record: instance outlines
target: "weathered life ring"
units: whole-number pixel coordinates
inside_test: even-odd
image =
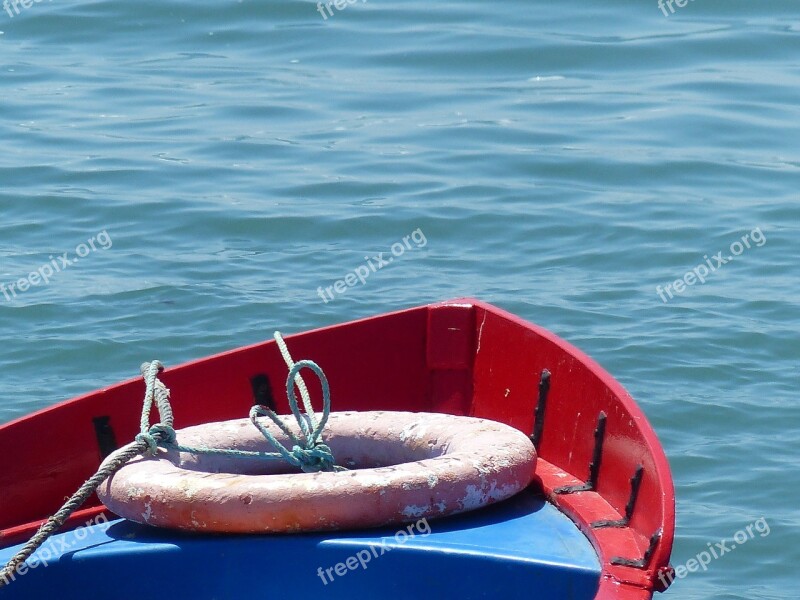
[[[138,523],[196,531],[253,533],[315,531],[369,527],[460,513],[508,498],[528,486],[533,476],[537,453],[527,435],[509,426],[489,420],[443,414],[375,411],[330,413],[324,440],[331,449],[338,464],[353,470],[342,472],[286,473],[291,468],[281,462],[203,455],[160,449],[157,456],[136,459],[111,476],[97,491],[102,502],[116,514]],[[268,449],[264,437],[245,419],[198,425],[177,431],[180,444],[255,451]],[[271,423],[265,424],[281,443],[289,445],[288,437]]]

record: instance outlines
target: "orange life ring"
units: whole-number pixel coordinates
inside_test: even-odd
[[[156,457],[142,457],[130,462],[100,486],[97,493],[103,503],[116,514],[139,523],[196,531],[250,533],[316,531],[377,526],[464,512],[507,498],[527,487],[533,476],[537,453],[527,435],[509,426],[489,420],[443,414],[375,411],[330,413],[324,441],[331,449],[338,464],[354,470],[343,472],[287,473],[290,467],[281,461],[265,461],[189,453],[160,449]],[[260,451],[268,449],[264,437],[245,419],[193,426],[176,432],[181,445]],[[288,446],[289,438],[272,423],[265,424],[280,442]]]

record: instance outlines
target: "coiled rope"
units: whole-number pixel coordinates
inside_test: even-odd
[[[9,561],[0,572],[0,589],[14,579],[13,573],[66,522],[70,515],[79,508],[107,478],[119,470],[132,459],[145,454],[155,456],[159,447],[197,454],[209,454],[271,460],[284,460],[305,472],[330,471],[343,471],[347,469],[336,465],[330,448],[320,440],[330,412],[330,391],[327,377],[317,364],[309,360],[294,362],[280,333],[275,331],[274,338],[289,370],[286,383],[287,397],[292,412],[299,426],[301,436],[295,435],[274,411],[262,405],[253,406],[249,415],[251,421],[277,452],[259,452],[184,446],[178,443],[173,425],[174,420],[170,400],[170,391],[157,377],[164,367],[158,360],[142,364],[140,370],[146,384],[139,433],[132,442],[113,452],[103,461],[95,474],[85,482]],[[323,396],[323,417],[318,420],[312,406],[309,392],[300,372],[304,368],[310,368],[320,379]],[[291,450],[284,447],[257,419],[261,416],[269,417],[293,442]],[[300,391],[305,414],[300,412],[294,388],[295,384]],[[159,414],[159,423],[150,425],[153,403]]]

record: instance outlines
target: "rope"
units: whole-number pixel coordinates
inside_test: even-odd
[[[321,368],[313,362],[304,360],[296,363],[291,367],[287,381],[287,397],[292,411],[300,427],[305,439],[301,440],[288,429],[277,414],[269,408],[261,405],[253,406],[250,412],[250,420],[268,441],[278,450],[281,457],[289,463],[301,468],[305,472],[330,471],[346,471],[344,467],[336,466],[330,448],[318,440],[330,414],[330,394],[328,382]],[[324,404],[322,420],[317,421],[315,413],[306,410],[305,418],[299,411],[294,386],[302,368],[310,368],[321,380]],[[258,420],[258,416],[267,416],[295,443],[290,453]],[[298,385],[302,396],[305,386]],[[310,400],[306,406],[310,408]]]
[[[273,410],[261,405],[252,406],[249,417],[251,421],[277,452],[258,452],[186,446],[178,444],[173,426],[174,419],[169,399],[170,391],[157,377],[164,367],[158,360],[141,364],[140,370],[146,385],[140,424],[140,433],[136,435],[135,440],[110,454],[101,464],[97,472],[80,487],[55,514],[42,524],[34,535],[8,562],[0,572],[0,589],[15,579],[13,573],[65,523],[71,514],[79,508],[109,476],[113,475],[132,459],[144,454],[155,455],[159,447],[197,454],[206,454],[274,460],[282,459],[306,472],[329,471],[343,471],[347,469],[336,465],[330,448],[319,440],[330,413],[330,391],[327,379],[321,368],[314,361],[305,360],[294,362],[280,333],[276,331],[274,337],[283,358],[289,368],[286,385],[288,402],[301,432],[302,438],[295,435]],[[320,380],[323,394],[323,417],[318,420],[311,404],[310,395],[300,372],[304,368],[310,368]],[[269,417],[293,442],[291,450],[284,447],[257,419],[261,416]],[[160,422],[150,425],[153,403],[159,414]],[[305,415],[300,412],[295,391],[295,384],[300,391]]]
[[[296,384],[301,393],[301,397],[303,401],[303,405],[306,413],[313,419],[316,417],[310,399],[310,395],[304,380],[298,371],[294,378]],[[276,331],[273,336],[281,354],[290,372],[293,368],[295,364],[290,354],[287,346],[280,333]],[[287,399],[294,396],[293,387],[291,392],[288,391],[290,387],[288,383],[292,379],[291,374],[287,379]],[[323,391],[323,398],[326,396]]]
[[[147,444],[147,450],[150,455],[155,455],[160,440],[156,438],[156,434],[160,433],[166,442],[175,442],[175,434],[173,427],[174,418],[170,402],[170,390],[158,379],[158,375],[164,368],[160,362],[156,360],[149,363],[143,363],[139,369],[146,383],[146,389],[140,421],[140,433],[134,438],[138,442],[143,442]],[[154,401],[159,413],[160,422],[151,426],[150,421],[150,415]]]
[[[82,484],[79,488],[52,517],[43,523],[34,535],[9,561],[0,572],[0,589],[14,579],[13,573],[66,522],[70,515],[82,505],[108,477],[116,472],[131,460],[144,453],[151,447],[150,442],[158,444],[168,440],[172,421],[172,414],[168,400],[169,392],[160,381],[156,384],[158,371],[164,368],[157,360],[151,363],[144,363],[141,368],[147,382],[143,413],[143,423],[145,414],[149,417],[150,407],[155,396],[160,418],[169,423],[168,430],[149,428],[147,439],[137,436],[135,441],[115,451],[106,458],[92,477]]]
[[[270,460],[283,460],[305,472],[334,471],[346,471],[344,467],[337,466],[330,448],[319,440],[330,413],[330,392],[328,380],[323,371],[317,364],[309,360],[294,362],[280,333],[275,331],[274,338],[289,370],[286,382],[286,392],[290,408],[300,429],[301,437],[295,435],[275,412],[266,406],[258,405],[253,406],[249,414],[250,420],[277,452],[262,452],[181,445],[175,441],[174,430],[160,424],[150,428],[160,432],[167,428],[172,434],[172,439],[154,445],[194,454]],[[323,397],[323,416],[319,421],[311,404],[310,395],[300,372],[304,368],[310,368],[320,379]],[[257,418],[265,416],[271,419],[290,440],[292,444],[291,450],[284,447]],[[294,388],[295,384],[300,391],[305,414],[301,413]],[[147,439],[147,434],[143,432],[137,438]]]

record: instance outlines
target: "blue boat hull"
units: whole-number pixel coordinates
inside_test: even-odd
[[[594,598],[599,585],[600,565],[593,547],[573,523],[539,495],[529,491],[480,512],[439,520],[410,522],[407,526],[338,534],[307,534],[266,536],[194,535],[156,529],[121,520],[102,523],[56,536],[28,562],[31,567],[3,592],[6,599],[38,599],[57,596],[62,600],[93,598],[135,599],[152,596],[204,600],[256,598],[309,597],[350,600],[371,597],[424,600],[495,598],[527,598],[577,600]],[[5,562],[19,547],[0,550],[0,561]]]

